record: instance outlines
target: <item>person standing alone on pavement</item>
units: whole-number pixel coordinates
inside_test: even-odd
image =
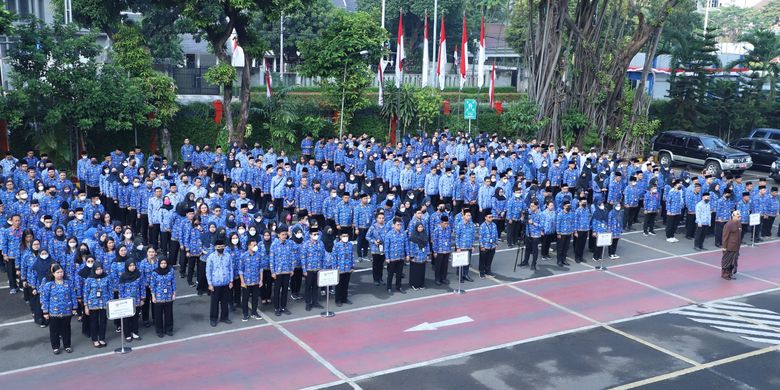
[[[708,230],[711,224],[711,208],[709,203],[710,199],[709,191],[702,194],[702,198],[695,206],[695,219],[696,224],[694,245],[694,249],[700,251],[705,250],[703,243]]]
[[[737,271],[739,252],[742,234],[741,215],[739,210],[733,211],[731,220],[727,222],[723,229],[722,244],[722,248],[723,252],[721,265],[722,271],[721,278],[728,280],[736,279],[735,275]]]
[[[233,286],[233,263],[229,254],[224,253],[226,243],[222,240],[216,240],[215,245],[215,252],[209,255],[206,264],[206,277],[209,291],[211,291],[210,322],[212,327],[216,326],[218,320],[227,324],[233,323],[229,318],[228,307],[228,301],[230,298],[230,290]]]

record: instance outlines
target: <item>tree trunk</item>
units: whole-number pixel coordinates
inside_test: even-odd
[[[162,153],[164,157],[166,157],[169,161],[173,162],[173,151],[170,132],[167,127],[162,127],[160,130],[160,144],[162,149]]]
[[[241,83],[239,99],[240,101],[240,108],[238,122],[232,133],[228,133],[230,142],[236,142],[240,145],[244,143],[244,139],[246,134],[249,112],[251,96],[250,92],[251,58],[247,55],[245,55],[245,65],[242,69],[241,76]]]

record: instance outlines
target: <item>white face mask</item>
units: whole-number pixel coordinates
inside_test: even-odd
[[[519,193],[515,193],[514,196],[516,198],[518,198],[522,195]]]
[[[126,233],[125,232],[124,237],[128,239],[132,238],[132,233]]]
[[[336,194],[334,193],[329,196],[332,198],[336,198]]]
[[[77,245],[77,243],[69,243],[69,247],[71,248],[75,248]]]
[[[394,200],[395,196],[393,195],[388,195],[387,198],[389,200]]]
[[[342,236],[341,241],[345,243],[348,242],[349,238],[347,237],[343,237]]]
[[[37,213],[39,211],[39,207],[31,207],[31,210],[34,212],[32,213]]]
[[[298,238],[302,238],[303,236],[304,235],[300,232],[296,232],[298,233],[295,233],[295,237]]]
[[[134,181],[133,186],[133,187],[137,187],[136,188],[140,186],[140,183],[135,183]]]
[[[74,217],[78,220],[82,220],[83,219],[83,215],[79,214],[78,214]]]
[[[28,196],[27,194],[22,194],[18,197],[20,197],[20,199],[25,200],[29,197]]]
[[[317,240],[319,239],[319,235],[318,234],[314,234],[313,236],[312,234],[312,239],[316,241]]]
[[[141,244],[137,246],[136,249],[140,251],[141,250],[143,249],[143,245]]]
[[[48,259],[49,255],[43,254],[39,257],[44,260]]]
[[[100,205],[101,203],[101,202],[99,199],[95,201],[96,206],[97,205]]]
[[[239,235],[243,234],[245,233],[245,229],[238,229],[237,231]]]
[[[86,199],[86,195],[82,195],[84,196],[79,196],[79,198],[81,201],[85,201]]]
[[[231,243],[235,245],[237,245],[239,243],[239,239],[237,238],[235,238],[231,240]]]

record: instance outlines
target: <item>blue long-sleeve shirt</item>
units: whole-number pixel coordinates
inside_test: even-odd
[[[450,253],[452,250],[452,228],[448,226],[445,228],[440,225],[433,230],[431,237],[432,243],[432,251],[435,253]]]
[[[497,227],[496,227],[495,223],[485,221],[480,225],[479,234],[479,244],[481,248],[488,249],[492,249],[496,248],[498,239]]]
[[[292,273],[294,263],[293,259],[294,253],[293,243],[289,240],[282,241],[277,238],[272,244],[270,250],[270,267],[273,274],[283,274]]]
[[[394,229],[390,229],[385,236],[384,241],[385,258],[390,261],[394,261],[403,260],[407,255],[407,237],[403,230],[399,232]]]
[[[206,278],[209,284],[213,286],[225,286],[232,282],[234,275],[234,265],[230,255],[226,252],[221,255],[215,251],[208,256],[206,267]]]
[[[77,288],[74,282],[65,278],[60,285],[55,281],[46,282],[39,290],[41,306],[43,313],[53,316],[69,316],[78,308],[77,293]]]

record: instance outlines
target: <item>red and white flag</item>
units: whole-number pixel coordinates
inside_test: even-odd
[[[403,64],[405,60],[404,46],[403,29],[402,13],[401,12],[399,19],[397,39],[397,46],[395,64],[395,86],[400,88],[403,78]]]
[[[264,68],[265,66],[264,76],[266,87],[266,96],[269,100],[270,99],[272,95],[272,80],[270,72],[270,68],[268,64],[268,60],[264,58]]]
[[[384,102],[383,75],[385,64],[384,59],[380,58],[377,74],[379,91],[378,92],[378,105],[382,107]]]
[[[490,76],[489,91],[489,99],[490,107],[491,109],[495,107],[495,64],[493,64]]]
[[[465,84],[467,75],[468,67],[468,38],[466,20],[465,14],[464,12],[463,21],[462,33],[461,46],[461,59],[459,68],[460,80],[460,87],[461,91]]]
[[[428,25],[427,10],[425,15],[424,32],[423,56],[422,63],[422,76],[421,87],[428,87],[429,67],[429,48],[428,29]]]
[[[446,46],[446,39],[444,17],[442,17],[441,31],[439,41],[439,48],[436,74],[437,72],[439,86],[440,90],[444,90],[446,79],[446,67],[447,63]]]
[[[481,27],[479,44],[478,61],[477,78],[478,88],[482,88],[484,84],[485,64],[486,58],[485,35],[485,29],[484,16],[482,16],[481,23]]]

